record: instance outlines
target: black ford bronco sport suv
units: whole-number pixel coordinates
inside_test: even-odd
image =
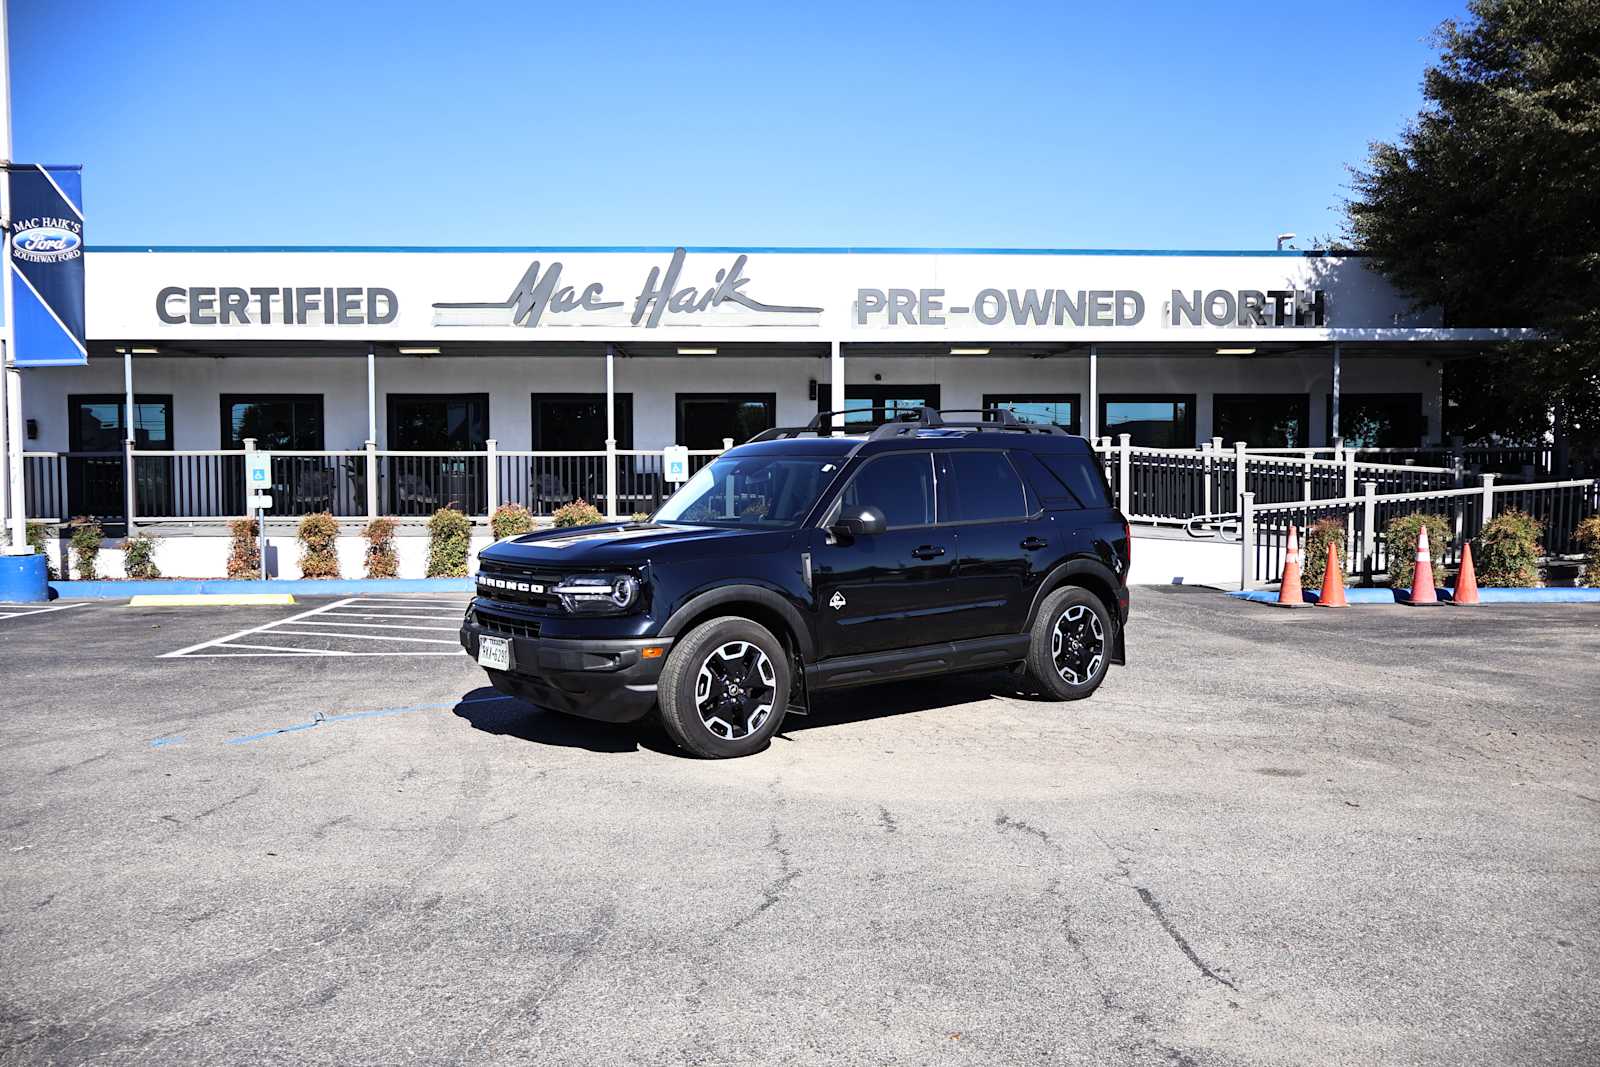
[[[813,694],[833,688],[1008,665],[1029,688],[1050,699],[1073,700],[1094,692],[1111,663],[1123,664],[1131,531],[1111,502],[1101,469],[1087,442],[1052,426],[1021,424],[1005,411],[984,410],[974,421],[946,421],[944,412],[924,408],[913,418],[887,422],[865,432],[833,437],[826,412],[805,428],[774,428],[717,457],[686,482],[650,520],[531,533],[494,544],[480,553],[476,592],[460,630],[462,646],[484,666],[494,687],[543,707],[610,722],[636,721],[655,709],[676,744],[701,757],[736,757],[764,749],[788,713],[804,714]]]

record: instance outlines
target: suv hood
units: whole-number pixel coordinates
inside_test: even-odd
[[[479,554],[483,560],[557,567],[596,568],[622,565],[637,566],[649,560],[665,562],[698,558],[714,554],[751,554],[774,550],[791,538],[793,530],[758,530],[681,524],[623,523],[532,533],[494,544]]]

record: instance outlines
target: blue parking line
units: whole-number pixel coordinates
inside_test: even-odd
[[[455,708],[461,706],[517,699],[507,694],[466,700],[401,707],[375,709],[331,715],[254,734],[225,740],[225,744],[240,744],[257,741],[283,734],[307,730],[319,725],[413,713],[423,711]]]
[[[171,736],[153,739],[149,743],[150,747],[155,748],[167,747],[184,743],[186,739],[183,735],[173,735]]]

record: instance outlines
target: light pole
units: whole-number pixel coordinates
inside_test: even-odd
[[[1284,242],[1293,239],[1298,235],[1292,232],[1285,232],[1277,235],[1276,240],[1276,250],[1282,251]]]

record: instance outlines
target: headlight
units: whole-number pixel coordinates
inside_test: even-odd
[[[565,577],[553,590],[567,612],[581,614],[616,614],[626,611],[635,605],[639,598],[640,580],[632,575],[591,574]]]

